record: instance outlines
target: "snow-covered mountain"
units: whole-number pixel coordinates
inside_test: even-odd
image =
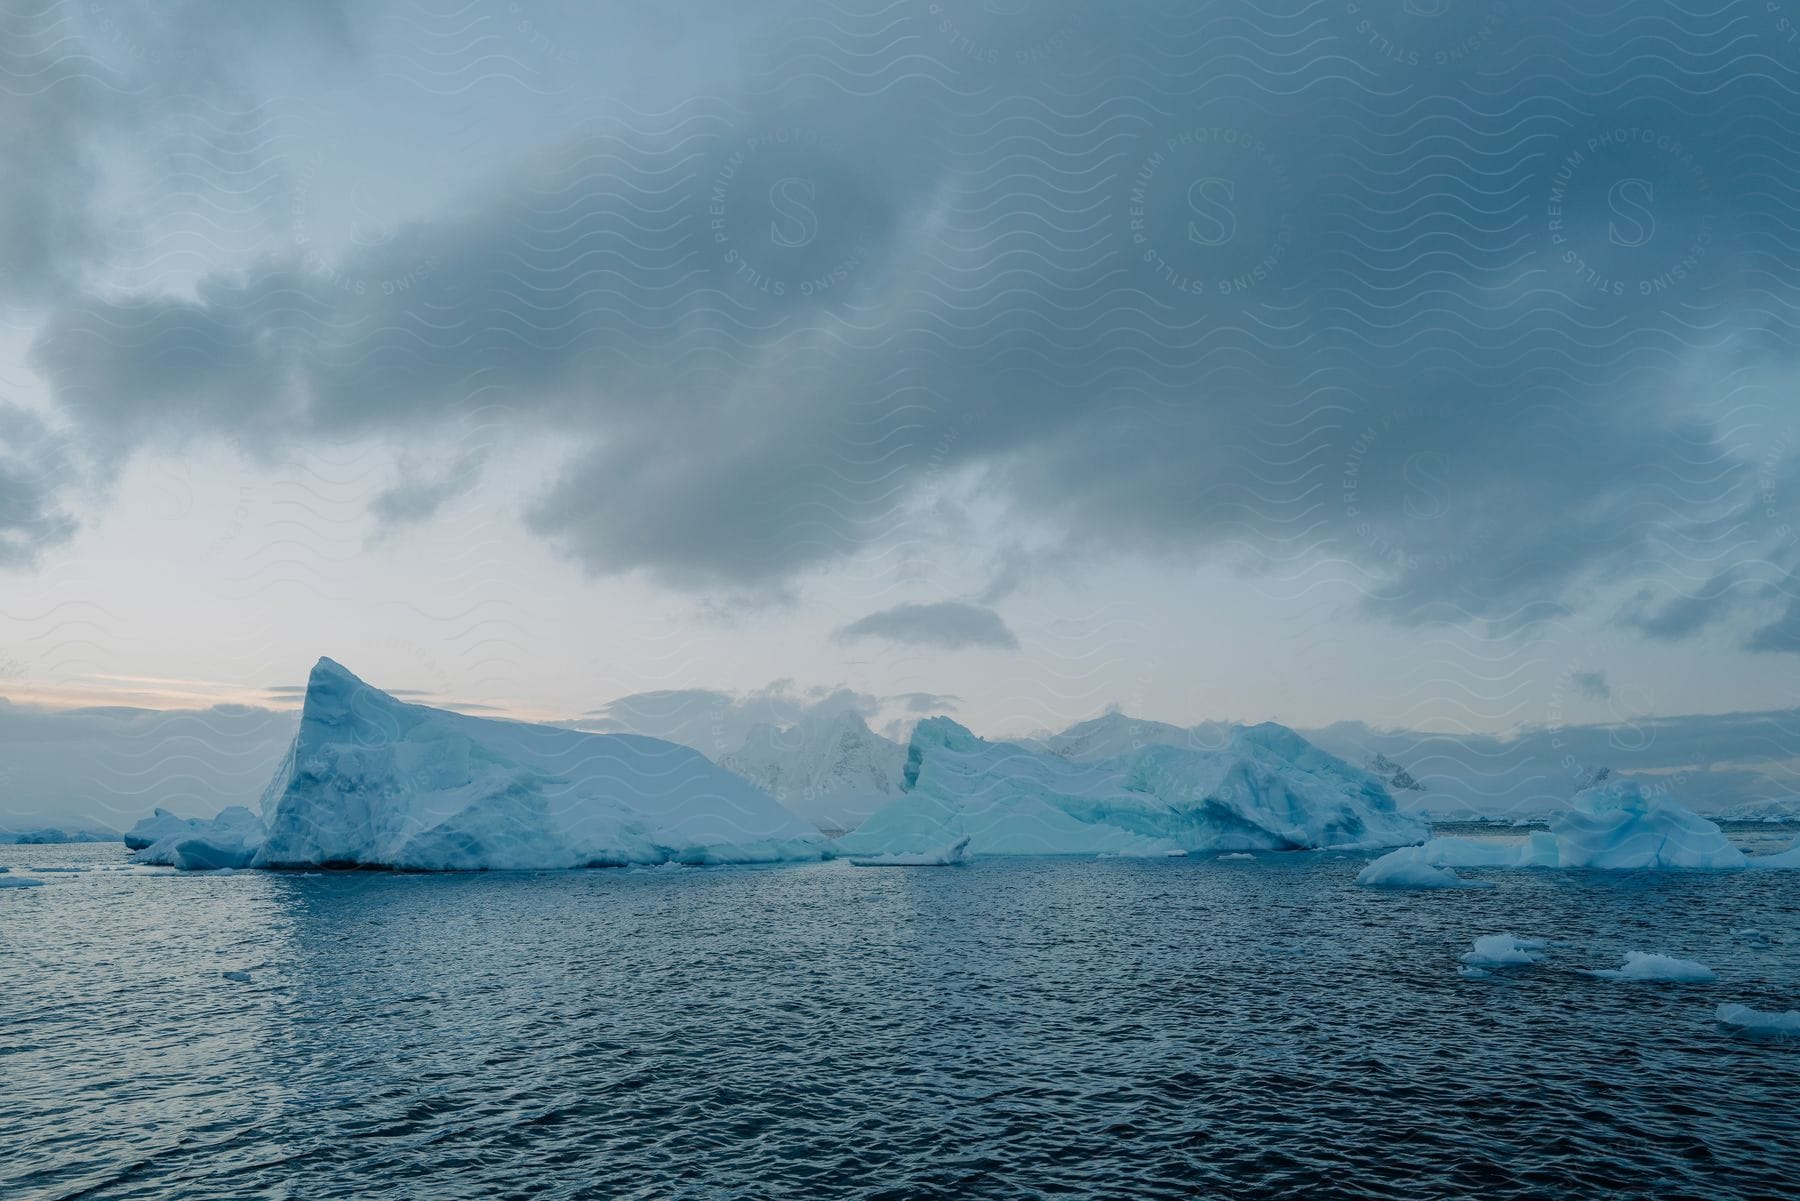
[[[1786,796],[1748,802],[1733,807],[1718,815],[1721,819],[1736,821],[1753,821],[1773,823],[1800,823],[1800,796]]]
[[[871,731],[861,716],[852,710],[814,711],[785,729],[762,723],[751,730],[742,747],[719,758],[719,765],[751,782],[823,830],[851,830],[900,793],[905,747]]]
[[[1149,746],[1172,746],[1196,750],[1218,750],[1228,744],[1234,727],[1227,723],[1204,723],[1191,727],[1182,727],[1160,721],[1132,717],[1115,710],[1093,719],[1077,723],[1059,733],[1035,740],[1037,745],[1057,756],[1077,762],[1088,762],[1128,755]]]

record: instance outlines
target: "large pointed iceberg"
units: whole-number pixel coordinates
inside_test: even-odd
[[[1162,855],[1174,852],[1273,850],[1345,846],[1393,846],[1425,837],[1424,824],[1397,811],[1392,798],[1375,777],[1324,752],[1284,727],[1271,724],[1233,729],[1223,749],[1203,750],[1155,744],[1118,757],[1082,763],[1015,744],[987,742],[948,718],[930,718],[914,728],[903,779],[907,792],[838,842],[842,852],[854,855],[918,854],[968,836],[970,855],[1093,854]]]
[[[479,718],[400,701],[365,683],[330,659],[321,659],[310,674],[298,735],[261,802],[268,834],[254,862],[267,867],[326,865],[428,870],[551,869],[642,863],[717,864],[819,859],[828,852],[819,833],[757,788],[684,746],[636,735],[586,733],[555,727]]]

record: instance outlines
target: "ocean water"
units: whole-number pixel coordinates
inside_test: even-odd
[[[1800,876],[1465,872],[1499,881],[1493,891],[1384,892],[1351,884],[1363,857],[1308,853],[1243,860],[985,860],[954,869],[761,868],[435,876],[370,873],[179,875],[123,867],[122,847],[0,847],[0,861],[52,883],[0,893],[0,1198],[63,1198],[756,1198],[1763,1197],[1800,1191],[1800,1043],[1735,1035],[1712,1021],[1719,1002],[1800,1008]],[[1475,936],[1503,931],[1552,940],[1546,963],[1481,981],[1458,978],[1456,959]],[[1586,978],[1577,968],[1616,966],[1631,949],[1697,958],[1719,971],[1716,985],[1635,984]]]

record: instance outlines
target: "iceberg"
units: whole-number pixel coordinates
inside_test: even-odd
[[[400,701],[362,681],[331,659],[321,659],[310,674],[298,734],[261,801],[267,833],[252,865],[273,868],[329,866],[424,870],[555,869],[664,863],[711,864],[820,860],[831,853],[818,832],[766,794],[687,747],[637,735],[588,733],[556,727],[476,717]]]
[[[1546,943],[1541,939],[1521,939],[1509,934],[1480,936],[1473,941],[1472,950],[1458,957],[1460,962],[1472,968],[1488,969],[1532,965],[1541,961]]]
[[[850,863],[857,867],[912,866],[954,866],[965,862],[970,837],[966,835],[953,844],[933,851],[908,854],[901,853],[864,857],[851,857]]]
[[[1437,841],[1463,841],[1446,839],[1429,842],[1421,846],[1401,848],[1370,863],[1359,872],[1355,882],[1368,887],[1421,889],[1430,888],[1491,888],[1491,883],[1464,879],[1446,866],[1431,861],[1429,855]]]
[[[1790,852],[1751,860],[1729,841],[1717,825],[1667,797],[1648,793],[1635,781],[1615,778],[1576,794],[1568,811],[1551,816],[1549,832],[1535,831],[1521,844],[1487,843],[1452,837],[1436,838],[1414,847],[1402,847],[1370,863],[1358,877],[1359,883],[1376,884],[1424,866],[1437,869],[1468,868],[1588,868],[1608,870],[1723,870],[1761,864],[1773,868],[1800,866],[1800,855],[1788,864]]]
[[[1728,840],[1718,825],[1667,797],[1646,792],[1635,780],[1615,778],[1576,794],[1568,811],[1552,815],[1549,824],[1557,844],[1559,867],[1619,870],[1718,869],[1744,866],[1746,856]]]
[[[264,824],[256,814],[244,806],[230,806],[211,819],[191,819],[181,822],[182,827],[158,839],[132,856],[132,863],[169,866],[182,870],[200,871],[244,868],[251,866],[265,838]]]
[[[1715,1012],[1715,1020],[1721,1024],[1736,1028],[1746,1033],[1759,1035],[1800,1037],[1800,1011],[1791,1010],[1782,1012],[1762,1011],[1741,1004],[1726,1003],[1718,1006]]]
[[[117,831],[95,827],[73,828],[51,825],[11,829],[0,829],[0,844],[33,845],[109,842],[116,841],[120,836]]]
[[[1714,971],[1702,963],[1658,954],[1634,951],[1626,954],[1624,963],[1620,968],[1589,970],[1585,974],[1598,978],[1618,980],[1705,983],[1715,982],[1718,978]]]
[[[985,741],[946,717],[919,722],[909,743],[902,784],[906,792],[838,842],[841,852],[854,856],[922,854],[967,836],[970,855],[1101,854],[1152,856],[1186,853],[1392,846],[1422,839],[1427,830],[1423,823],[1400,812],[1378,779],[1316,748],[1291,730],[1271,724],[1233,729],[1223,750],[1151,744],[1119,757],[1082,761],[1016,744]]]
[[[139,821],[123,834],[123,840],[126,847],[135,851],[144,849],[161,840],[175,834],[198,830],[206,824],[206,819],[183,819],[163,808],[154,808],[152,815]]]

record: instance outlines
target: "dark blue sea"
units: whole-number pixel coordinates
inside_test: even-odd
[[[1719,1002],[1800,1009],[1800,874],[1463,873],[1499,883],[1492,891],[1383,892],[1353,886],[1363,856],[1267,855],[1251,860],[980,860],[955,869],[858,869],[841,862],[806,867],[433,876],[373,873],[182,875],[127,867],[122,846],[0,847],[0,862],[49,884],[0,892],[0,1196],[12,1201],[232,1198],[643,1198],[1420,1198],[1767,1197],[1800,1193],[1800,1042],[1735,1034],[1712,1018]],[[1459,978],[1456,959],[1478,935],[1502,932],[1551,940],[1545,962],[1478,980]],[[1717,984],[1626,983],[1586,977],[1578,968],[1617,966],[1631,949],[1695,958],[1717,970]]]

